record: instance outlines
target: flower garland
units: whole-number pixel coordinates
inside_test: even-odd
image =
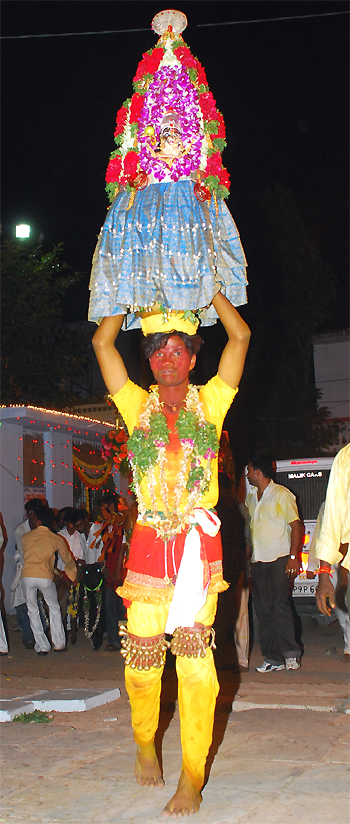
[[[156,178],[162,180],[167,170],[163,161],[153,158],[152,149],[159,139],[159,129],[162,117],[167,108],[171,107],[178,115],[183,133],[185,154],[174,162],[171,171],[171,178],[176,181],[182,175],[201,170],[203,190],[220,198],[228,198],[230,183],[229,175],[222,163],[221,154],[226,145],[226,137],[224,120],[209,89],[204,68],[192,54],[181,35],[176,37],[168,30],[162,36],[155,47],[144,54],[139,64],[133,81],[134,95],[127,99],[117,113],[114,139],[118,148],[111,153],[106,173],[106,190],[111,202],[121,188],[133,193],[147,184],[147,176],[152,170]]]
[[[127,476],[130,470],[127,455],[128,451],[127,446],[127,434],[123,428],[109,430],[107,434],[102,437],[101,442],[101,450],[102,458],[106,461],[112,461],[115,470],[120,472],[121,475]]]
[[[67,614],[71,616],[71,618],[76,618],[78,613],[78,605],[80,585],[79,584],[75,587],[72,585],[69,592],[69,606],[68,604]]]
[[[83,601],[84,611],[84,626],[85,636],[91,641],[92,636],[96,629],[99,623],[102,604],[102,593],[101,588],[103,580],[101,579],[100,585],[94,591],[96,602],[97,611],[95,621],[91,630],[89,630],[89,620],[90,616],[89,613],[91,602],[87,592],[85,592]]]
[[[169,441],[169,431],[166,418],[162,411],[163,404],[159,397],[158,387],[154,387],[150,393],[144,410],[140,417],[140,426],[135,428],[128,442],[128,457],[133,469],[133,489],[139,502],[139,515],[142,522],[146,523],[148,513],[141,489],[141,482],[146,478],[152,504],[152,522],[157,531],[157,535],[167,540],[184,529],[193,510],[204,493],[209,487],[211,476],[211,462],[218,452],[219,444],[215,425],[206,421],[196,388],[189,385],[184,407],[177,417],[176,427],[182,448],[182,457],[177,483],[174,490],[174,502],[170,508],[169,501],[169,493],[166,477],[167,460],[166,453],[166,445]],[[163,504],[163,513],[159,512],[157,508],[155,466],[158,466],[161,497]],[[189,493],[188,500],[184,510],[180,512],[180,504],[185,488]]]

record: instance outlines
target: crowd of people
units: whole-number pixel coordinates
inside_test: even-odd
[[[119,623],[126,615],[122,600],[115,590],[122,583],[127,546],[127,539],[133,524],[133,507],[125,504],[117,494],[108,493],[100,500],[91,520],[86,509],[67,506],[58,511],[49,508],[46,501],[34,497],[25,504],[26,519],[15,529],[15,574],[11,589],[11,607],[16,610],[17,622],[23,636],[23,643],[26,649],[33,649],[40,655],[47,655],[52,647],[55,652],[66,651],[69,630],[71,643],[76,643],[78,626],[87,632],[95,650],[102,645],[105,631],[107,635],[106,651],[113,652],[120,650]],[[101,569],[99,592],[100,607],[98,611],[99,633],[90,632],[91,605],[96,602],[97,595],[88,593],[86,572],[96,567]]]
[[[16,610],[17,623],[26,649],[34,649],[40,655],[66,650],[68,639],[75,645],[79,626],[89,636],[94,649],[99,649],[107,635],[106,652],[121,651],[119,627],[126,619],[126,610],[117,589],[123,582],[131,532],[137,517],[136,504],[128,505],[116,494],[107,493],[99,502],[91,517],[85,508],[66,507],[54,512],[42,499],[32,498],[25,505],[26,519],[15,528],[15,573],[11,589],[11,607]],[[226,646],[230,638],[235,641],[236,667],[241,671],[248,671],[252,640],[252,603],[256,614],[263,662],[258,672],[300,668],[300,649],[296,642],[291,605],[291,584],[300,570],[300,542],[302,527],[294,494],[272,480],[274,466],[265,456],[257,456],[249,462],[247,476],[251,488],[245,503],[237,501],[231,477],[219,471],[219,496],[216,511],[220,519],[224,579],[230,587],[220,595],[215,621],[216,639],[215,661],[218,668],[226,666]],[[321,562],[335,592],[332,606],[341,626],[344,638],[344,655],[350,656],[350,620],[346,596],[349,571],[335,558],[332,565]],[[309,553],[307,577],[314,578],[321,566],[316,554],[316,544],[320,537],[326,502],[321,507]],[[89,592],[89,579],[96,572],[99,608],[95,591]],[[0,643],[2,655],[7,652],[7,639],[2,622]],[[329,614],[329,599],[324,611]]]

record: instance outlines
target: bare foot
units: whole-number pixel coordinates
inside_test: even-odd
[[[139,785],[156,787],[164,785],[160,770],[158,761],[155,750],[154,744],[153,742],[145,746],[137,746],[137,750],[135,764],[135,774],[136,780]]]
[[[183,771],[180,776],[176,793],[170,800],[163,810],[162,815],[175,818],[192,814],[198,811],[202,800],[199,792],[186,774]]]

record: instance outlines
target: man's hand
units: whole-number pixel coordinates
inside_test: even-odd
[[[300,564],[297,558],[291,559],[293,558],[289,557],[286,566],[286,573],[291,580],[293,580],[296,578],[300,571]]]
[[[316,593],[316,603],[319,610],[322,613],[329,616],[331,615],[331,611],[335,606],[335,593],[333,585],[329,577],[328,573],[319,573],[319,581]],[[328,601],[329,605],[327,603],[327,597]]]

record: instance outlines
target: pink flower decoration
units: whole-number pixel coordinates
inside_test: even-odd
[[[146,174],[153,173],[157,180],[161,181],[169,173],[169,169],[164,160],[153,156],[148,137],[144,131],[146,126],[150,123],[154,126],[156,139],[159,139],[160,127],[163,115],[167,110],[171,109],[178,114],[184,145],[190,147],[187,154],[175,160],[171,169],[171,179],[177,181],[182,175],[187,175],[199,168],[202,137],[199,118],[199,100],[197,92],[188,75],[186,69],[176,67],[164,67],[159,70],[150,84],[145,97],[145,103],[139,122],[140,164],[142,169]]]

